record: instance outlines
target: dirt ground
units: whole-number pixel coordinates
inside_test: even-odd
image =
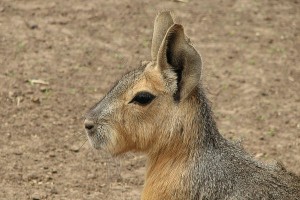
[[[300,0],[250,0],[188,0],[184,1],[96,0],[54,0],[50,1],[36,0],[0,0],[0,176],[0,199],[16,200],[23,199],[83,199],[138,200],[142,189],[145,166],[145,159],[143,155],[131,153],[115,158],[104,152],[93,150],[88,143],[83,128],[83,114],[105,94],[119,77],[129,70],[139,66],[142,60],[149,60],[153,21],[158,10],[173,10],[178,22],[183,24],[195,47],[202,54],[204,65],[202,80],[205,84],[210,97],[221,133],[230,139],[242,140],[246,149],[259,159],[268,161],[279,160],[290,170],[300,175],[300,66],[299,62],[300,34]]]

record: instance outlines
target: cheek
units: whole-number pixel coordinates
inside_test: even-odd
[[[118,112],[113,116],[111,118],[111,126],[113,130],[112,129],[110,137],[111,139],[111,144],[109,147],[110,151],[114,154],[119,154],[134,149],[134,139],[135,135],[131,133],[135,133],[134,129],[135,127],[132,121],[132,117],[130,116],[131,112],[129,110],[122,108],[120,108]]]
[[[140,148],[147,146],[149,142],[150,142],[154,141],[156,137],[156,133],[160,133],[159,129],[165,117],[160,114],[159,113],[159,107],[156,105],[150,105],[149,107],[143,108],[144,107],[131,106],[131,109],[127,109],[124,113],[124,127],[125,131],[134,143]]]
[[[123,113],[124,113],[121,126],[122,126],[125,135],[129,138],[135,143],[138,142],[138,138],[140,131],[141,131],[139,127],[143,124],[142,119],[142,115],[143,115],[139,110],[132,106],[131,106],[126,109],[125,108]]]
[[[115,141],[113,146],[120,151],[139,150],[143,151],[164,137],[164,135],[168,136],[168,132],[171,130],[166,130],[172,126],[169,121],[165,121],[171,117],[169,117],[172,108],[163,106],[167,103],[162,101],[158,101],[146,107],[141,107],[137,105],[127,105],[120,109],[118,113],[113,117],[114,121],[114,126],[116,135],[114,135]]]
[[[123,127],[118,123],[113,125],[114,129],[110,132],[110,141],[107,146],[108,149],[113,155],[117,155],[123,153],[132,149],[132,141],[127,137]]]

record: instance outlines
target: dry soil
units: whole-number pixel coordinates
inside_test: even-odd
[[[300,32],[300,0],[185,0],[169,1],[159,0],[146,1],[136,0],[54,0],[50,1],[36,0],[0,0],[0,7],[0,192],[0,199],[41,199],[138,200],[141,192],[145,167],[145,159],[143,155],[130,153],[114,159],[105,152],[93,150],[88,143],[83,128],[83,115],[93,104],[97,102],[124,73],[140,65],[141,60],[150,60],[150,51],[153,22],[158,10],[173,10],[178,22],[183,24],[196,49],[200,52],[204,60],[202,80],[205,84],[211,100],[220,131],[229,139],[242,140],[246,149],[259,159],[268,161],[279,160],[290,170],[300,175],[300,68],[299,64]]]

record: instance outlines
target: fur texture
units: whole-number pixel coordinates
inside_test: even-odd
[[[144,152],[148,157],[147,173],[142,198],[144,200],[161,200],[165,199],[180,200],[204,200],[223,199],[227,200],[240,199],[287,199],[292,200],[300,199],[300,179],[280,166],[267,165],[256,161],[239,146],[223,138],[217,128],[209,103],[202,88],[200,79],[202,64],[201,57],[194,48],[185,34],[182,26],[174,23],[172,17],[169,12],[161,12],[155,20],[151,55],[152,61],[146,62],[140,67],[124,76],[106,96],[87,113],[85,124],[89,141],[93,147],[106,149],[114,155],[130,151]],[[149,103],[142,104],[132,101],[139,92],[150,93],[156,97]]]

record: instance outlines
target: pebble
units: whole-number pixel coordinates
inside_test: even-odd
[[[71,146],[70,149],[70,151],[75,152],[79,152],[79,148],[76,146]]]
[[[52,193],[50,194],[58,194],[58,192],[56,188],[52,188],[50,192]]]
[[[36,180],[40,177],[35,173],[29,173],[31,174],[24,175],[23,179],[28,181],[35,180]]]
[[[41,198],[40,194],[36,193],[34,193],[31,197],[32,200],[40,200]]]
[[[257,153],[255,156],[255,158],[260,158],[264,156],[266,154],[262,153]]]
[[[36,23],[32,21],[27,21],[26,24],[28,28],[33,29],[37,29],[38,27],[37,23]]]
[[[41,103],[41,101],[39,97],[34,97],[30,100],[32,100],[32,102],[39,104]]]
[[[53,153],[51,153],[50,152],[49,157],[53,157],[52,158],[57,156]]]
[[[22,155],[24,153],[20,151],[15,151],[14,154],[17,155]]]
[[[259,139],[260,140],[264,140],[265,139],[264,136],[260,136]]]
[[[96,175],[94,174],[88,174],[87,177],[87,179],[96,179]]]

